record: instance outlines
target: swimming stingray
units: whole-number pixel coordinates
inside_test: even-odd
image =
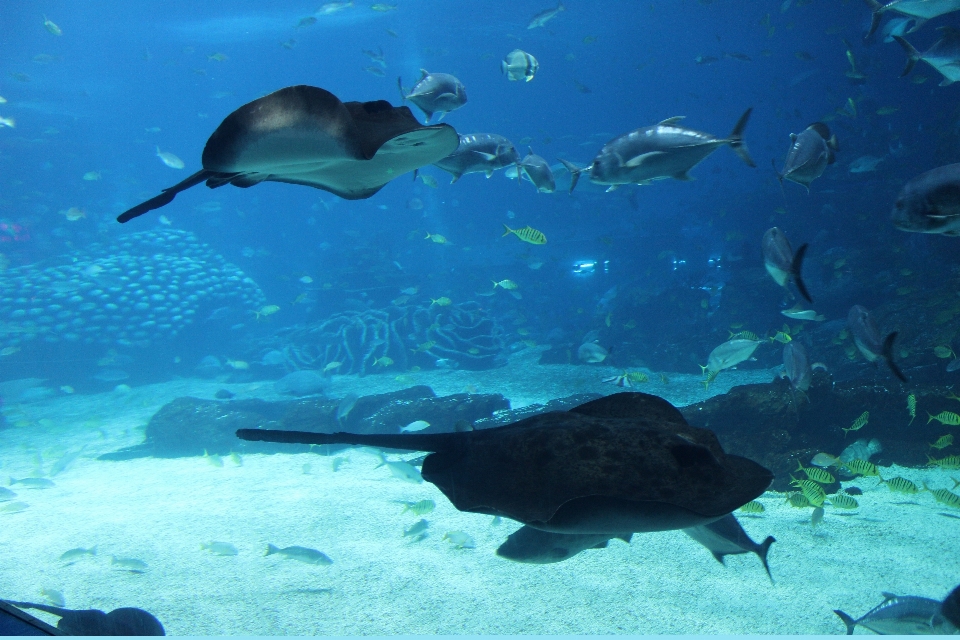
[[[350,200],[369,198],[391,180],[405,173],[438,161],[456,150],[460,138],[450,125],[424,126],[417,121],[407,107],[394,107],[385,101],[343,103],[327,90],[311,86],[299,85],[282,89],[242,106],[227,117],[208,139],[202,155],[202,169],[153,198],[121,214],[117,219],[121,223],[170,203],[178,193],[205,181],[210,189],[229,184],[245,188],[267,180],[315,187]]]
[[[30,608],[40,610],[60,617],[56,628],[68,635],[95,636],[165,636],[164,627],[157,618],[145,610],[129,607],[120,608],[106,613],[100,610],[73,610],[41,604],[11,601],[3,601],[22,609]]]
[[[429,451],[422,465],[422,478],[436,485],[458,510],[505,517],[544,531],[571,533],[645,532],[687,528],[713,522],[762,494],[774,478],[769,470],[748,459],[725,453],[712,431],[689,426],[676,408],[659,397],[640,393],[617,393],[579,406],[569,411],[540,414],[503,427],[463,432],[428,434],[329,434],[251,429],[239,429],[237,436],[246,440],[314,444],[343,444]]]

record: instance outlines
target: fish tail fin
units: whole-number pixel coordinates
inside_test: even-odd
[[[407,94],[406,94],[402,85],[402,77],[398,76],[397,81],[397,85],[403,102],[405,102],[407,98]]]
[[[805,299],[812,304],[813,301],[802,279],[801,272],[803,261],[808,247],[808,243],[804,243],[797,250],[794,255],[791,267],[791,271],[794,279],[794,282],[798,290]]]
[[[906,65],[899,77],[903,77],[909,74],[913,69],[920,57],[920,53],[908,42],[900,36],[894,35],[893,37],[901,46],[904,50],[908,58]]]
[[[757,554],[760,558],[765,569],[772,583],[775,582],[769,567],[767,557],[771,544],[777,540],[772,536],[768,536],[759,546]]]
[[[172,202],[177,194],[196,185],[217,174],[207,170],[200,170],[184,180],[171,187],[164,189],[161,194],[142,203],[126,211],[117,217],[118,223],[125,223],[152,210],[160,208]]]
[[[505,224],[503,224],[505,231],[502,237],[505,237],[509,235],[515,231],[511,229]]]
[[[264,556],[266,556],[279,552],[279,548],[272,544],[273,543],[268,543],[266,553],[265,551]]]
[[[881,22],[882,17],[883,5],[876,0],[865,0],[866,4],[870,7],[872,14],[871,24],[867,33],[864,39],[866,39],[873,35]]]
[[[579,168],[574,164],[559,158],[558,159],[571,174],[571,185],[569,191],[572,194],[579,180],[580,175],[583,170]]]
[[[882,356],[890,369],[897,378],[902,382],[906,383],[909,381],[898,367],[894,361],[893,350],[893,345],[899,333],[895,331],[887,335],[883,342]]]
[[[738,156],[750,167],[756,167],[756,165],[750,156],[746,145],[742,139],[742,135],[752,112],[752,107],[747,109],[740,117],[732,131],[728,137],[728,143]]]
[[[839,616],[847,628],[846,635],[853,635],[855,626],[856,626],[856,621],[847,614],[840,610],[834,610],[834,613]]]

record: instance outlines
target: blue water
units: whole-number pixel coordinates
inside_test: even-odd
[[[787,320],[778,313],[796,302],[764,273],[759,240],[770,226],[781,227],[795,246],[808,241],[806,281],[833,328],[813,339],[813,355],[845,378],[888,376],[830,343],[854,303],[873,308],[942,283],[960,255],[955,239],[900,232],[888,220],[892,204],[904,182],[926,170],[956,161],[960,130],[955,87],[937,87],[941,76],[922,61],[908,78],[898,78],[906,57],[900,47],[876,35],[864,42],[870,14],[863,2],[741,0],[632,2],[573,0],[541,29],[526,25],[548,2],[474,3],[398,0],[394,9],[376,12],[366,0],[297,27],[317,10],[315,4],[272,6],[243,0],[230,3],[11,3],[0,11],[0,118],[13,118],[16,127],[0,127],[0,258],[0,285],[22,272],[73,263],[132,233],[183,231],[254,281],[263,294],[255,303],[201,303],[195,321],[174,335],[113,342],[106,319],[93,340],[63,339],[66,328],[26,341],[13,328],[0,333],[0,379],[42,378],[51,395],[110,391],[119,382],[133,386],[194,376],[204,355],[217,358],[228,383],[277,379],[290,368],[259,364],[278,333],[347,312],[387,308],[408,288],[418,289],[405,304],[434,311],[430,301],[446,297],[456,305],[474,302],[502,328],[502,359],[526,348],[552,346],[558,362],[577,364],[576,347],[594,329],[614,366],[696,375],[710,350],[740,328],[771,335]],[[450,185],[450,175],[429,165],[420,171],[440,183],[436,190],[403,174],[367,200],[347,201],[305,186],[265,183],[247,189],[194,187],[167,206],[120,226],[115,216],[198,170],[205,141],[224,118],[242,105],[288,85],[320,86],[346,101],[386,100],[400,106],[397,78],[410,88],[422,69],[456,75],[467,88],[468,103],[442,119],[461,133],[497,133],[555,163],[561,158],[584,166],[609,139],[673,116],[685,116],[682,126],[724,137],[747,107],[754,109],[743,137],[758,167],[750,168],[724,147],[691,170],[692,182],[668,180],[606,192],[584,178],[571,196],[569,176],[559,174],[556,194],[538,194],[530,184],[474,173]],[[837,160],[810,189],[776,179],[791,139],[814,121],[825,121],[841,142]],[[541,68],[532,82],[508,82],[499,63],[515,47],[536,55]],[[956,13],[933,20],[908,38],[922,52],[938,38],[937,27],[955,23]],[[537,228],[549,239],[542,247],[501,236],[504,226]],[[916,357],[936,362],[911,326],[882,326],[883,332],[899,329]],[[782,362],[780,347],[761,349],[747,368],[773,368]],[[874,172],[850,173],[849,163],[865,155],[883,158]],[[49,303],[3,290],[9,310]],[[384,52],[384,77],[371,73],[364,49]],[[847,76],[849,50],[867,81],[855,85]],[[519,298],[491,289],[491,280],[517,282]],[[409,365],[426,369],[450,367],[434,357],[418,356]],[[169,168],[156,156],[157,148],[183,159],[183,170]],[[254,314],[268,304],[280,309],[262,320]],[[78,326],[95,324],[92,310],[81,313]],[[44,27],[45,16],[63,31],[57,36]],[[443,234],[450,243],[429,242],[426,234]],[[541,375],[510,369],[516,378]],[[249,364],[231,370],[227,358]],[[106,367],[127,377],[100,375]],[[398,366],[381,375],[405,374]]]

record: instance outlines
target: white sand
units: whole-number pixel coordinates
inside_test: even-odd
[[[0,431],[0,473],[20,478],[32,472],[37,450],[44,454],[45,468],[63,452],[87,445],[80,459],[55,479],[57,487],[40,490],[12,487],[30,508],[18,514],[0,514],[0,582],[3,598],[41,602],[40,588],[58,588],[69,607],[105,609],[137,605],[157,615],[171,635],[455,634],[770,633],[836,634],[845,630],[832,608],[858,616],[881,601],[880,591],[940,598],[960,582],[960,512],[937,504],[930,493],[904,497],[867,478],[853,482],[865,490],[857,511],[828,510],[823,523],[813,530],[808,511],[784,506],[782,495],[769,493],[760,499],[768,509],[762,516],[739,518],[754,540],[776,536],[769,558],[776,584],[771,586],[756,555],[728,556],[726,568],[682,532],[635,535],[631,546],[614,540],[607,549],[586,551],[565,562],[544,566],[519,564],[498,558],[493,551],[518,525],[507,520],[493,527],[491,517],[457,512],[434,486],[396,480],[369,450],[351,449],[339,471],[333,473],[329,458],[313,454],[245,456],[240,468],[227,459],[221,469],[199,458],[96,461],[95,456],[142,440],[141,428],[161,405],[179,395],[211,396],[222,384],[182,379],[129,392],[57,398],[22,408],[33,424]],[[513,380],[514,367],[485,372],[415,373],[418,383],[431,385],[439,395],[460,392],[470,383],[483,392],[503,392],[517,405],[587,391],[611,392],[619,389],[597,381],[617,371],[579,366],[529,367],[537,373]],[[697,376],[670,375],[671,384],[650,383],[639,388],[682,404],[705,397]],[[335,561],[331,566],[315,566],[263,554],[267,543],[318,548]],[[393,501],[435,500],[427,539],[414,543],[401,532],[419,519]],[[353,388],[363,394],[400,387],[390,375],[337,378],[331,395]],[[896,468],[882,471],[937,488],[954,486],[947,472]],[[771,371],[723,372],[709,391],[724,391],[730,384],[770,380]],[[109,555],[139,558],[150,565],[143,575],[111,569]],[[67,549],[97,545],[99,554],[62,567],[57,558]],[[231,542],[240,550],[236,557],[216,557],[198,546],[212,540]],[[477,548],[456,550],[442,535],[456,529],[471,534]],[[225,386],[246,396],[272,397],[269,383]]]

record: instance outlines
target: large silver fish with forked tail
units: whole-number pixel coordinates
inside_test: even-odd
[[[860,305],[854,305],[848,313],[848,325],[854,337],[854,342],[861,353],[868,361],[873,362],[879,359],[883,359],[895,376],[903,382],[907,382],[907,378],[900,370],[894,361],[893,354],[893,344],[899,332],[892,332],[882,339],[879,330],[869,314],[866,308]]]
[[[774,227],[766,231],[762,239],[762,251],[765,267],[768,272],[779,285],[786,288],[792,279],[798,290],[807,301],[812,303],[812,299],[802,279],[801,272],[803,260],[808,247],[806,243],[800,246],[794,254],[786,235],[778,228]]]
[[[669,118],[649,127],[639,129],[620,136],[605,144],[589,166],[580,168],[565,160],[560,160],[572,174],[571,193],[576,186],[580,175],[585,172],[592,182],[609,186],[608,191],[626,184],[648,184],[653,181],[670,178],[681,180],[691,180],[688,171],[722,146],[729,145],[748,166],[756,167],[741,136],[753,109],[747,109],[741,116],[729,136],[725,138],[718,138],[713,135],[677,126],[682,116]]]
[[[892,0],[884,4],[876,0],[865,0],[873,12],[871,24],[867,34],[867,38],[874,33],[879,25],[885,12],[890,11],[915,18],[917,22],[908,32],[916,31],[928,20],[960,9],[960,0]]]
[[[950,236],[960,236],[960,163],[935,168],[916,177],[905,184],[898,196],[892,212],[892,219],[894,226],[903,231],[940,234]]]
[[[917,61],[921,60],[927,63],[935,69],[944,77],[939,86],[946,86],[960,80],[960,29],[950,26],[945,26],[938,29],[944,35],[926,51],[921,53],[902,37],[896,35],[892,36],[903,48],[908,56],[908,60],[901,77],[908,75],[913,69]]]

